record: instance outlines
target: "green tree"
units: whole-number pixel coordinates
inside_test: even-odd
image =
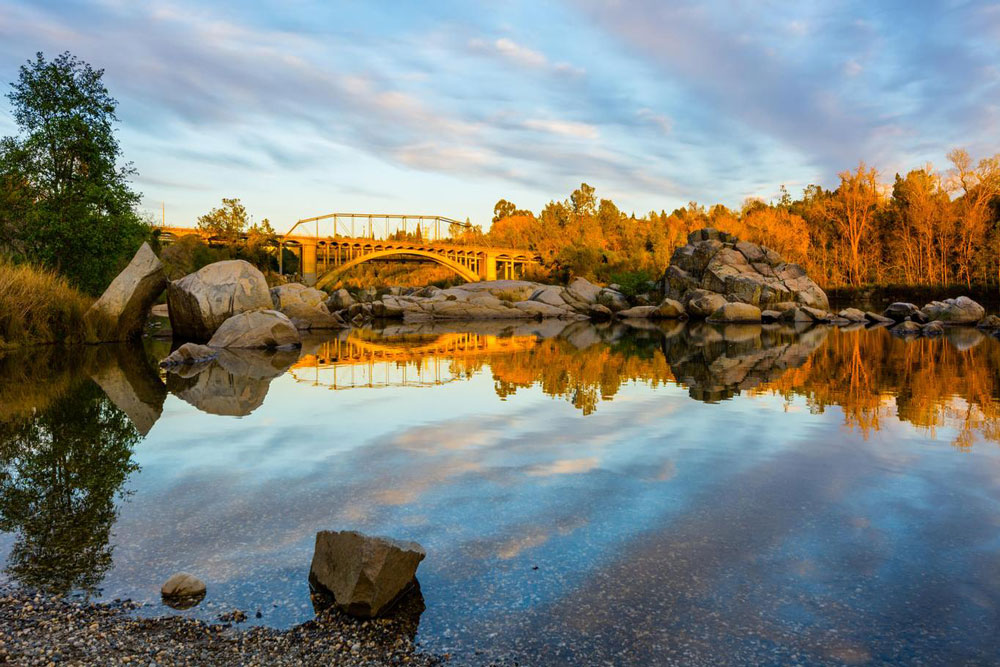
[[[234,249],[240,244],[242,234],[246,231],[248,218],[246,210],[239,198],[223,198],[221,207],[214,208],[207,214],[200,216],[197,221],[198,229],[211,235]]]
[[[20,134],[0,140],[0,248],[16,260],[32,261],[57,269],[79,287],[93,294],[101,292],[149,234],[149,225],[135,212],[140,196],[130,188],[129,179],[135,172],[130,164],[119,165],[121,152],[114,130],[117,103],[103,83],[103,70],[95,69],[66,52],[49,61],[40,53],[20,68],[19,76],[8,96]]]

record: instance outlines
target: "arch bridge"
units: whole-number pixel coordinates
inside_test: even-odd
[[[541,264],[541,255],[531,250],[494,247],[479,243],[464,244],[459,240],[470,231],[471,224],[440,216],[394,214],[333,213],[298,220],[287,232],[279,237],[282,247],[297,252],[303,283],[320,287],[334,283],[354,267],[370,262],[400,261],[405,262],[432,262],[447,268],[468,282],[483,280],[510,279],[520,277],[527,266]],[[221,241],[197,229],[178,227],[160,227],[160,236],[166,243],[186,234],[197,234],[211,243]],[[279,264],[283,264],[284,253],[279,253]]]

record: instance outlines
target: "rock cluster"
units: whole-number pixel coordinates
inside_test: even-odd
[[[763,308],[782,303],[793,303],[824,310],[829,308],[828,298],[821,288],[809,278],[799,265],[785,262],[779,254],[766,247],[740,240],[727,233],[708,228],[691,232],[687,244],[676,249],[662,280],[663,293],[683,303],[693,317],[707,317],[713,315],[724,302],[739,302]]]
[[[921,335],[932,336],[944,333],[946,325],[973,326],[985,330],[1000,329],[1000,319],[995,316],[985,317],[985,308],[966,295],[940,301],[932,301],[921,308],[909,302],[895,302],[889,305],[880,316],[868,316],[874,320],[893,325],[891,331],[897,335],[908,336]]]
[[[316,536],[315,549],[310,571],[310,581],[333,595],[336,606],[342,611],[356,617],[371,618],[381,615],[397,601],[414,585],[417,566],[427,556],[422,547],[414,542],[404,542],[382,537],[372,537],[353,531],[319,531]]]

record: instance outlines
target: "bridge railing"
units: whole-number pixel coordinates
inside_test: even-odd
[[[387,240],[397,237],[401,239],[417,238],[426,241],[440,241],[469,230],[473,227],[470,223],[435,215],[350,213],[331,213],[297,220],[283,236],[313,236],[317,238],[366,238]]]

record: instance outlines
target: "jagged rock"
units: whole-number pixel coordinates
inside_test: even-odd
[[[865,311],[865,317],[868,322],[874,325],[890,325],[896,322],[892,319],[870,311]]]
[[[254,310],[271,308],[273,304],[263,273],[244,260],[229,260],[211,264],[168,285],[167,294],[171,326],[175,336],[197,340],[208,340],[224,322],[234,315]]]
[[[189,342],[182,345],[161,361],[159,366],[166,367],[206,363],[216,358],[218,354],[218,350],[208,346]]]
[[[991,315],[981,320],[977,325],[978,329],[990,331],[1000,331],[1000,318],[996,315]]]
[[[945,333],[945,327],[943,323],[939,321],[934,321],[923,325],[921,329],[921,333],[926,336],[941,335]]]
[[[838,317],[853,322],[866,322],[866,316],[864,312],[855,308],[848,308],[842,310],[838,313]]]
[[[827,296],[819,286],[809,278],[800,266],[786,263],[771,249],[736,239],[732,235],[711,229],[693,231],[689,236],[688,244],[676,249],[662,281],[662,288],[666,295],[686,303],[701,297],[692,295],[699,290],[707,290],[724,296],[728,300],[760,306],[792,301],[798,304],[825,310],[829,308]],[[688,305],[691,316],[697,316]]]
[[[590,306],[589,315],[592,320],[599,321],[607,321],[611,319],[613,314],[610,308],[600,303],[595,303]]]
[[[329,297],[325,302],[327,307],[330,312],[335,312],[346,309],[356,303],[355,299],[351,295],[346,289],[340,288],[331,293]]]
[[[705,290],[695,290],[689,297],[686,306],[687,313],[693,317],[703,319],[709,317],[721,307],[727,303],[725,297],[719,294]]]
[[[708,319],[709,322],[732,323],[752,323],[761,321],[761,311],[758,307],[751,304],[739,302],[729,302],[717,309]]]
[[[127,266],[111,283],[101,296],[87,311],[84,318],[87,323],[94,328],[95,342],[103,342],[139,338],[151,307],[168,284],[163,265],[147,243],[143,243]],[[105,330],[104,323],[110,323],[110,330]]]
[[[900,335],[912,335],[921,333],[922,329],[921,325],[911,321],[907,320],[899,323],[892,327],[890,331],[895,334]]]
[[[634,307],[617,312],[617,316],[621,318],[647,319],[652,317],[657,309],[657,306],[634,306]]]
[[[217,330],[208,343],[209,347],[220,348],[286,348],[300,345],[301,341],[296,327],[286,315],[274,310],[261,310],[237,314],[226,320]]]
[[[414,585],[417,567],[427,554],[419,544],[380,537],[370,537],[354,531],[321,531],[317,533],[309,581],[333,594],[336,607],[346,613],[357,617],[368,618],[377,617],[388,609]]]
[[[959,297],[942,301],[933,301],[924,307],[922,313],[930,321],[940,321],[947,324],[975,324],[985,317],[985,309],[975,301],[965,296]]]
[[[178,598],[204,596],[206,592],[206,586],[204,582],[195,576],[185,572],[178,572],[171,576],[161,587],[161,595],[166,598]]]
[[[890,319],[895,322],[901,322],[905,320],[920,309],[914,304],[906,302],[894,302],[884,310],[882,316]]]
[[[666,298],[656,308],[652,317],[659,319],[677,319],[686,318],[687,314],[683,304],[673,299]]]

